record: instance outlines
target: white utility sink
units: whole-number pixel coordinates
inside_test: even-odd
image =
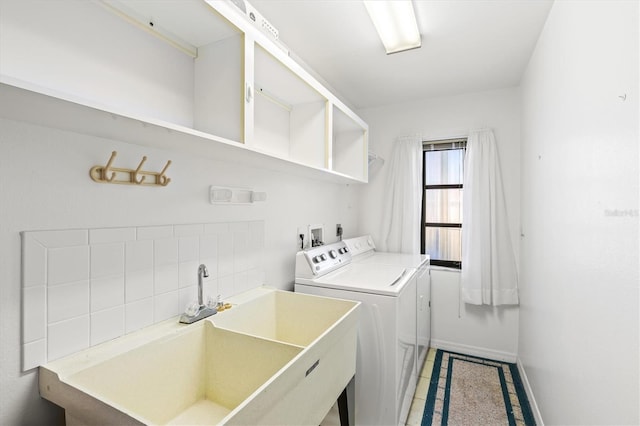
[[[245,294],[233,308],[193,324],[185,325],[173,321],[162,323],[50,363],[40,367],[40,391],[42,396],[66,409],[67,424],[190,424],[319,424],[355,373],[358,302],[325,298],[269,289],[261,288]]]

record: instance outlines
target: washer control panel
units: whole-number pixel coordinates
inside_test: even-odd
[[[298,251],[296,262],[296,277],[317,277],[337,269],[342,266],[351,262],[351,251],[343,241],[336,243],[315,247],[299,252]],[[303,257],[306,262],[301,262]]]
[[[355,256],[373,251],[375,251],[376,247],[371,236],[367,235],[344,240],[345,244],[351,251],[352,256]]]

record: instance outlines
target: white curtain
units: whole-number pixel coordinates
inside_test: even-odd
[[[472,304],[500,305],[507,304],[518,304],[518,287],[517,268],[509,228],[497,150],[493,130],[483,130],[470,133],[468,138],[464,166],[461,287],[463,301]]]
[[[420,136],[411,136],[395,139],[392,151],[383,201],[380,248],[382,251],[408,253],[412,254],[420,253],[420,240],[422,185],[422,142]]]

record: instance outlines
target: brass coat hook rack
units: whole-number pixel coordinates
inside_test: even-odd
[[[136,169],[128,169],[112,167],[113,161],[117,155],[117,151],[113,151],[110,158],[105,166],[97,165],[90,169],[90,176],[95,182],[104,183],[126,184],[135,185],[146,185],[167,186],[171,180],[165,174],[171,163],[169,159],[161,172],[153,172],[142,170],[142,166],[146,161],[148,157],[144,156]]]

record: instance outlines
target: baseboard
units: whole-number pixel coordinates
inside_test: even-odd
[[[530,407],[534,417],[537,426],[544,426],[541,414],[536,402],[535,398],[526,374],[524,367],[520,358],[517,358],[517,362],[516,362],[519,374],[524,388],[528,398]]]
[[[484,348],[435,339],[431,339],[430,346],[435,348],[479,357],[512,363],[516,363],[516,354]]]

